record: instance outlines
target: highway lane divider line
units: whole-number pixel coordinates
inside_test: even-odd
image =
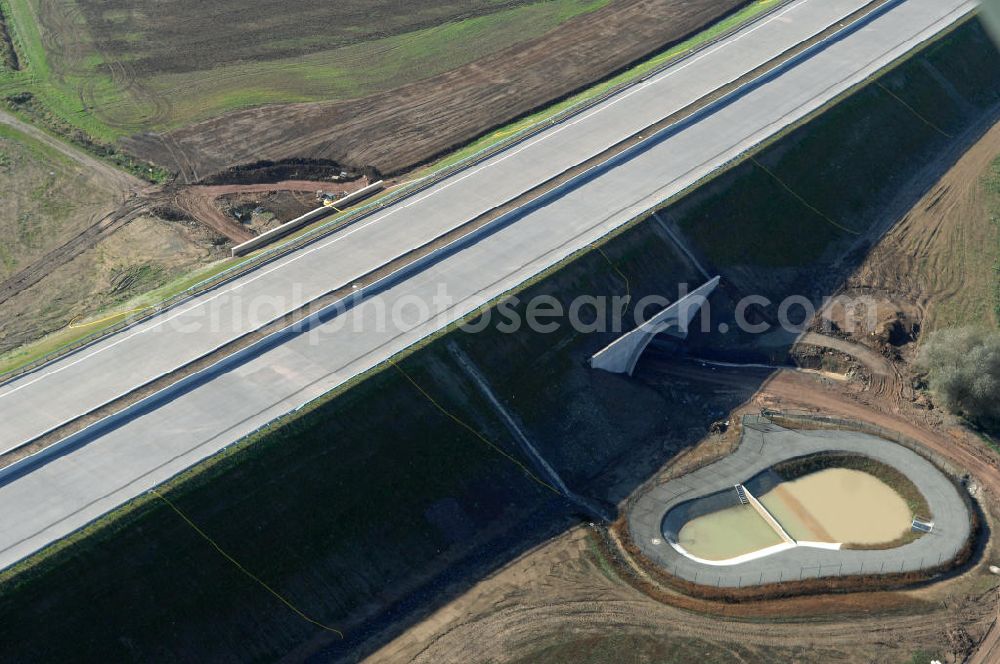
[[[171,501],[165,496],[155,489],[150,489],[149,492],[165,504],[196,532],[199,536],[209,543],[219,554],[235,566],[239,571],[259,585],[276,598],[298,616],[304,620],[328,632],[334,633],[341,639],[345,638],[344,633],[340,630],[326,625],[310,617],[289,600],[275,590],[269,585],[251,572],[228,553],[212,538],[199,527]]]

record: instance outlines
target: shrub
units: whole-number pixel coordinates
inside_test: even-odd
[[[1000,332],[973,327],[939,330],[932,334],[919,355],[918,364],[927,373],[928,385],[937,398],[950,410],[980,424],[1000,424]]]

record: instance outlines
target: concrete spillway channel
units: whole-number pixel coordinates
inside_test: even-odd
[[[599,521],[613,521],[617,516],[615,508],[580,495],[570,490],[558,473],[544,458],[525,433],[513,414],[501,403],[484,377],[469,357],[452,341],[448,346],[449,351],[464,371],[473,381],[479,390],[499,416],[535,469],[542,475],[543,479],[554,487],[571,502],[592,518]]]

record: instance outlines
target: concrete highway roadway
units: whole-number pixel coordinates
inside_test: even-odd
[[[280,416],[334,388],[615,229],[826,102],[970,12],[976,3],[966,0],[905,0],[869,23],[680,130],[650,141],[643,151],[585,181],[541,207],[531,207],[511,223],[310,332],[291,339],[201,383],[74,450],[0,485],[0,568],[13,563]],[[590,111],[351,228],[245,277],[238,284],[215,291],[95,346],[5,386],[0,394],[4,447],[14,445],[212,347],[247,325],[240,313],[259,295],[293,306],[353,279],[382,261],[510,198],[706,93],[702,82],[728,80],[747,70],[865,3],[834,0],[803,0],[737,39],[629,90]],[[379,311],[414,298],[430,303],[443,283],[454,302],[437,316],[411,316],[408,326],[378,325]],[[175,322],[202,323],[210,306],[226,313],[226,329],[183,333],[173,327]]]
[[[459,173],[342,232],[188,302],[0,388],[0,410],[5,416],[0,434],[0,452],[16,447],[41,435],[207,353],[320,296],[354,282],[357,278],[513,199],[733,81],[868,4],[871,0],[803,0],[786,8],[726,41],[501,154],[475,167]]]

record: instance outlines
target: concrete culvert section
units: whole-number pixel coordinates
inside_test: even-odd
[[[627,515],[630,537],[644,556],[683,581],[719,587],[746,587],[812,578],[910,573],[944,569],[965,554],[972,531],[972,514],[957,485],[932,463],[907,447],[869,434],[838,430],[790,430],[764,420],[745,424],[740,445],[733,454],[690,473],[645,490],[632,505]],[[932,532],[915,532],[910,525],[916,515],[934,519]]]

